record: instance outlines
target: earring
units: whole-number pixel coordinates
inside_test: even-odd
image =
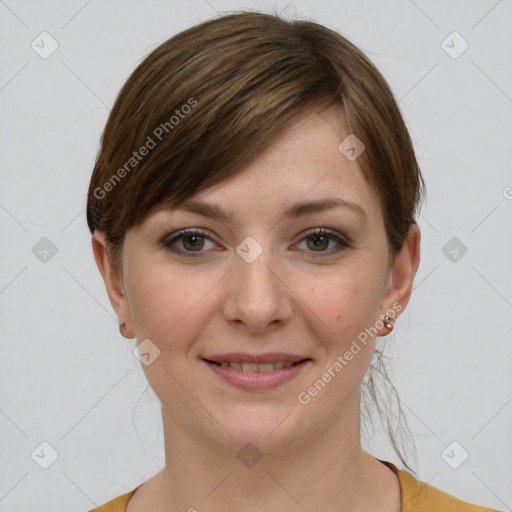
[[[395,319],[394,317],[390,317],[386,315],[383,320],[386,328],[390,329],[390,331],[393,329],[394,325],[388,322],[393,321],[394,323]]]

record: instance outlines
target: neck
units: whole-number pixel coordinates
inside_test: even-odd
[[[391,497],[389,487],[390,470],[360,448],[359,392],[353,394],[336,423],[307,439],[299,439],[292,444],[278,443],[272,450],[266,449],[256,464],[250,456],[257,456],[249,448],[245,464],[237,456],[237,450],[231,450],[183,424],[176,417],[173,412],[164,406],[162,410],[166,453],[166,467],[155,477],[155,483],[151,492],[151,503],[153,512],[177,510],[219,512],[227,510],[236,510],[240,512],[279,512],[293,508],[308,510],[331,510],[356,512],[370,509],[379,510],[385,496]],[[270,446],[267,438],[260,445]],[[252,443],[258,446],[257,440]]]

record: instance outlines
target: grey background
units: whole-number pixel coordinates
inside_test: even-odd
[[[102,129],[120,87],[143,57],[171,35],[221,12],[246,8],[279,9],[285,15],[311,18],[338,31],[361,48],[384,74],[395,94],[412,135],[429,193],[419,221],[422,232],[422,256],[410,305],[386,343],[393,362],[393,377],[416,441],[419,478],[465,500],[505,510],[512,510],[511,436],[512,406],[511,340],[512,296],[512,171],[510,161],[512,126],[512,1],[460,1],[263,1],[191,0],[186,2],[98,0],[50,2],[0,0],[0,76],[1,154],[0,222],[2,242],[0,273],[1,348],[0,369],[0,511],[85,511],[131,489],[157,472],[164,464],[159,407],[132,352],[136,343],[120,337],[115,316],[93,258],[85,218],[86,193]],[[58,42],[58,49],[45,60],[30,46],[45,30]],[[374,455],[398,463],[380,434],[367,447]],[[470,456],[457,470],[449,466],[441,454],[452,441],[458,442],[450,460],[460,460],[463,448]],[[447,242],[456,236],[469,250],[454,262]],[[445,51],[447,43],[458,53],[462,41],[447,36],[456,30],[470,46],[455,59]],[[37,464],[52,454],[45,441],[59,454],[48,470]],[[56,247],[43,258],[49,241]]]

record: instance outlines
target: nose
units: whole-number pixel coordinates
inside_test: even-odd
[[[248,262],[237,254],[234,259],[233,267],[228,276],[228,282],[223,307],[223,313],[227,322],[243,325],[248,332],[257,333],[262,333],[285,323],[291,318],[293,294],[287,285],[285,271],[272,257],[272,250],[266,249],[254,261]]]

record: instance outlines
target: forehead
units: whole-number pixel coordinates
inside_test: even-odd
[[[279,135],[271,144],[236,175],[197,194],[192,199],[196,201],[209,200],[224,204],[238,203],[252,205],[258,202],[279,202],[286,204],[303,199],[304,201],[330,197],[337,197],[346,202],[359,203],[363,202],[367,210],[379,200],[365,178],[356,158],[352,160],[346,157],[343,143],[350,134],[341,106],[336,105],[322,110],[311,109],[299,115],[292,124]]]
[[[296,218],[303,214],[326,210],[326,203],[338,203],[338,211],[353,215],[357,214],[369,221],[380,216],[379,199],[366,180],[356,159],[349,159],[339,147],[350,134],[341,105],[334,105],[323,109],[311,108],[297,115],[293,122],[258,155],[235,175],[194,195],[177,208],[163,207],[157,211],[164,215],[173,212],[189,212],[228,222],[249,218],[251,222],[256,220],[256,216],[271,212],[276,215]]]

